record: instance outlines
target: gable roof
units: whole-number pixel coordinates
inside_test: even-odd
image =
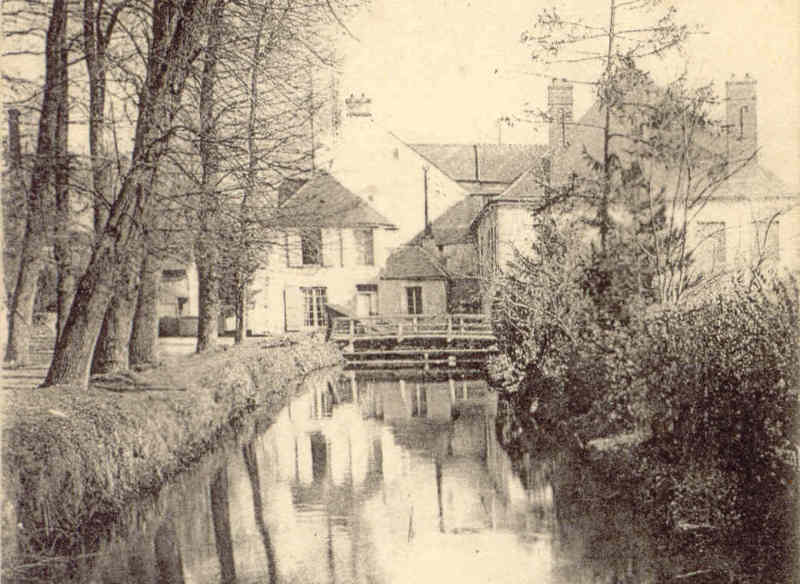
[[[791,189],[772,172],[762,166],[755,159],[750,161],[732,161],[729,166],[732,175],[710,190],[708,196],[716,199],[727,198],[731,199],[738,198],[758,199],[792,195]],[[602,158],[603,142],[604,108],[596,101],[578,120],[571,129],[569,146],[565,150],[549,152],[551,158],[559,157],[558,163],[561,167],[573,170],[587,169],[589,162],[584,155],[584,149],[595,159]],[[693,134],[692,147],[698,161],[713,164],[724,159],[727,147],[726,141],[705,129],[700,128]],[[656,172],[655,177],[665,184],[674,184],[676,170],[672,168],[666,171]],[[633,155],[624,148],[616,148],[616,154],[629,162]]]
[[[537,144],[450,144],[418,143],[409,145],[452,179],[460,182],[489,183],[497,182],[509,184],[537,162],[547,151],[546,146]]]
[[[481,197],[468,195],[462,200],[448,208],[444,213],[431,223],[432,234],[437,245],[449,245],[467,242],[471,235],[470,226],[472,222],[478,215],[483,207],[483,202]],[[410,241],[410,245],[421,245],[426,232],[422,230]]]
[[[501,193],[497,197],[491,200],[515,200],[536,198],[543,196],[546,187],[549,180],[549,160],[547,164],[543,162],[537,164],[527,170],[523,173]]]
[[[447,279],[449,275],[435,256],[419,245],[405,245],[394,250],[387,259],[386,265],[380,276],[381,279]]]
[[[395,225],[374,209],[365,201],[345,187],[327,171],[317,171],[313,177],[301,184],[294,194],[287,195],[285,201],[279,206],[277,224],[284,227],[294,227],[306,225],[312,225],[316,227],[380,227],[396,229]]]

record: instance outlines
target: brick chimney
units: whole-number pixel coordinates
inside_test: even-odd
[[[367,98],[363,92],[360,97],[352,94],[347,98],[345,100],[348,118],[371,118],[371,99]]]
[[[747,73],[743,79],[737,79],[733,76],[726,83],[726,120],[728,132],[728,141],[729,155],[733,161],[745,159],[753,155],[756,151],[758,146],[757,137],[757,102],[756,81]]]
[[[565,79],[554,79],[548,89],[549,146],[552,150],[565,148],[569,145],[570,130],[573,117],[573,85]]]

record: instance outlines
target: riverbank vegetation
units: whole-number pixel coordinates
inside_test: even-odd
[[[609,6],[609,28],[591,26],[554,10],[543,13],[533,31],[524,37],[533,46],[534,58],[549,65],[570,63],[568,50],[578,47],[601,67],[594,86],[595,114],[576,123],[564,117],[561,127],[565,151],[543,179],[544,194],[534,213],[535,244],[517,254],[506,270],[493,279],[493,319],[503,356],[493,365],[493,375],[509,406],[499,426],[507,446],[525,451],[568,447],[633,501],[639,512],[676,552],[691,548],[700,563],[683,572],[733,582],[789,582],[795,569],[797,488],[798,320],[797,276],[780,270],[777,248],[767,246],[767,234],[776,238],[780,209],[765,217],[753,217],[754,245],[727,249],[724,222],[701,215],[711,205],[737,205],[724,186],[757,167],[757,151],[743,142],[725,149],[712,146],[727,140],[729,128],[712,114],[719,101],[710,85],[693,88],[685,75],[668,84],[656,83],[644,68],[648,57],[682,45],[690,33],[670,8],[652,28],[639,24],[634,31],[645,39],[627,37],[614,0]],[[658,16],[655,5],[644,3],[639,18]],[[588,53],[583,43],[597,41],[602,40],[602,52]],[[710,232],[707,221],[714,220],[721,231]],[[718,238],[721,246],[703,245]]]
[[[737,549],[729,572],[744,582],[788,581],[792,575],[795,548],[797,406],[798,400],[798,290],[793,280],[754,274],[679,305],[655,303],[637,293],[624,293],[625,286],[614,284],[614,293],[592,294],[598,268],[573,240],[575,229],[559,229],[555,221],[542,218],[535,252],[540,261],[521,256],[501,282],[493,313],[504,357],[495,365],[496,377],[510,406],[503,433],[507,444],[521,450],[551,449],[569,444],[633,498],[654,527],[665,534],[691,536]]]
[[[2,419],[4,516],[3,579],[16,575],[15,568],[26,564],[31,557],[41,564],[43,557],[63,556],[91,548],[91,537],[99,540],[129,503],[162,487],[169,478],[182,471],[218,445],[220,436],[236,428],[248,413],[274,414],[284,405],[291,390],[307,372],[340,363],[340,351],[318,339],[301,336],[243,345],[207,354],[179,357],[159,368],[137,375],[95,377],[87,390],[77,386],[61,386],[5,392],[5,414]]]

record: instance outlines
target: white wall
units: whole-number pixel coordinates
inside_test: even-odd
[[[725,224],[726,262],[725,269],[730,270],[743,269],[751,265],[757,254],[754,253],[755,221],[766,221],[775,216],[777,223],[773,228],[778,230],[779,267],[795,271],[800,269],[800,199],[774,197],[754,200],[714,200],[709,202],[697,216],[690,226],[688,239],[692,247],[696,246],[695,265],[698,269],[707,269],[711,262],[710,256],[713,243],[709,238],[700,238],[701,222],[721,222]],[[763,233],[760,240],[763,244]]]
[[[356,246],[353,231],[349,229],[326,228],[323,232],[323,241],[337,243],[333,250],[329,246],[323,249],[324,266],[288,267],[286,254],[297,254],[295,238],[289,233],[289,249],[282,245],[273,246],[269,255],[267,267],[257,271],[252,288],[256,291],[251,298],[252,306],[249,314],[248,327],[255,334],[280,333],[285,331],[285,294],[297,287],[325,287],[327,302],[344,306],[355,311],[356,284],[378,284],[378,276],[396,239],[394,231],[376,228],[373,232],[374,254],[374,265],[356,265]],[[331,264],[325,259],[326,255],[335,259]],[[340,232],[341,236],[341,256],[338,245]],[[279,242],[283,237],[275,237]]]
[[[343,185],[362,198],[398,227],[398,244],[404,244],[424,228],[424,167],[428,167],[428,206],[429,220],[433,221],[465,196],[465,191],[457,184],[400,140],[373,122],[371,118],[348,118],[343,123],[341,140],[335,148],[329,170]]]

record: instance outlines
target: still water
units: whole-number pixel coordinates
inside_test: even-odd
[[[496,437],[497,398],[482,379],[467,375],[433,377],[330,372],[310,377],[266,431],[247,443],[229,449],[213,463],[163,494],[154,511],[143,515],[135,529],[105,543],[81,579],[91,582],[137,582],[426,583],[489,583],[594,584],[658,582],[658,571],[644,538],[635,532],[630,513],[595,497],[585,497],[580,483],[552,460],[526,460],[517,471]]]

